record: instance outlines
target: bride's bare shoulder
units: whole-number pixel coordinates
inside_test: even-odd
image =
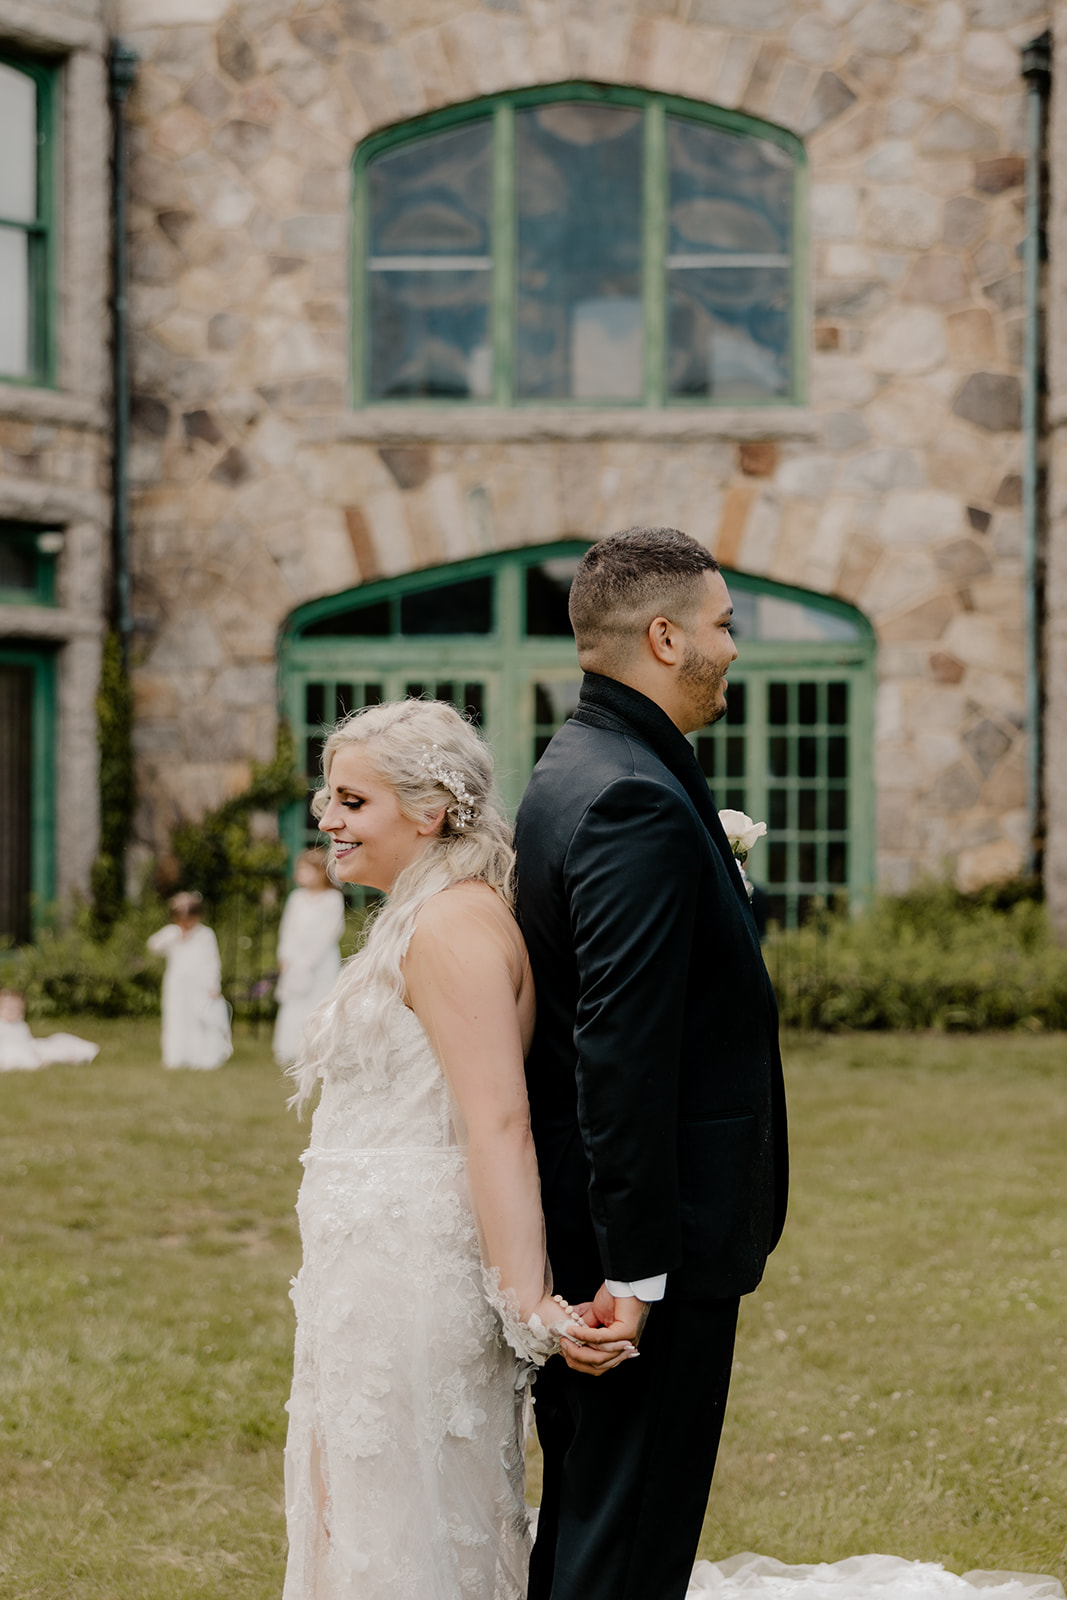
[[[523,952],[524,944],[514,915],[498,894],[487,883],[466,879],[431,897],[420,909],[415,922],[413,942],[431,944],[439,940],[458,953],[464,948],[464,942],[496,944],[511,957]]]

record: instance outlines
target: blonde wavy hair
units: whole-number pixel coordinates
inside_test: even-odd
[[[446,702],[408,699],[358,710],[337,723],[323,749],[323,785],[314,795],[311,809],[317,820],[325,813],[330,797],[330,772],[338,751],[360,745],[380,778],[393,790],[403,816],[420,824],[444,809],[442,822],[416,860],[399,875],[386,901],[372,917],[364,944],[343,966],[333,990],[306,1023],[300,1055],[288,1072],[297,1085],[290,1103],[301,1110],[342,1044],[353,1017],[353,999],[361,1000],[359,1051],[387,1048],[386,1021],[389,1002],[404,995],[402,964],[419,909],[436,893],[454,883],[473,880],[488,884],[510,909],[514,903],[512,834],[497,794],[490,751],[469,722]]]

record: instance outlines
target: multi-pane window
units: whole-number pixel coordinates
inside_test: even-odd
[[[475,402],[640,404],[785,402],[799,398],[796,307],[800,293],[795,246],[800,145],[790,134],[750,118],[640,91],[572,85],[553,90],[525,91],[436,115],[368,140],[356,157],[358,316],[354,319],[357,392],[365,401],[428,399]]]
[[[49,382],[51,364],[49,303],[52,247],[51,235],[53,75],[47,68],[13,56],[0,59],[0,243],[0,381]]]
[[[409,695],[447,699],[467,714],[491,741],[504,800],[514,809],[534,765],[577,704],[581,680],[567,614],[568,590],[583,546],[567,545],[521,551],[404,577],[309,604],[293,616],[282,647],[287,707],[305,758],[309,789],[317,783],[324,730],[346,711]],[[750,856],[750,875],[766,893],[769,919],[793,927],[819,905],[859,900],[869,890],[873,820],[870,748],[873,640],[864,618],[844,604],[728,572],[740,657],[729,672],[728,712],[722,721],[692,736],[697,758],[718,806],[745,811],[769,828]],[[313,820],[292,813],[288,835],[293,846],[314,838]]]

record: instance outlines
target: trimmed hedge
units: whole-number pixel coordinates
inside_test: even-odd
[[[882,899],[856,918],[828,914],[806,929],[772,935],[765,946],[768,966],[777,991],[783,1026],[803,1030],[931,1029],[965,1031],[1024,1028],[1034,1030],[1067,1028],[1067,951],[1052,942],[1045,909],[1031,884],[1015,883],[966,897],[946,885],[933,886],[899,897]]]

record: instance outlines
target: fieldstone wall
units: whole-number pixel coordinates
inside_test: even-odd
[[[276,633],[295,604],[378,576],[491,550],[605,532],[647,518],[688,528],[730,566],[847,599],[866,611],[878,633],[878,878],[892,890],[949,866],[967,887],[1017,871],[1027,848],[1019,431],[1024,92],[1017,53],[1048,21],[1039,0],[751,0],[426,0],[120,0],[119,24],[143,61],[131,108],[138,692],[144,842],[160,846],[170,826],[235,790],[273,741]],[[751,112],[799,133],[810,158],[811,402],[797,411],[449,413],[353,411],[348,402],[349,200],[352,151],[368,132],[445,104],[524,85],[580,79],[645,86]]]
[[[1050,912],[1059,938],[1067,944],[1067,694],[1067,172],[1055,161],[1051,169],[1052,189],[1049,222],[1049,368],[1048,372],[1049,488],[1049,517],[1046,584],[1046,698],[1044,725],[1044,758],[1046,830],[1045,883]],[[1054,76],[1049,138],[1050,149],[1067,150],[1067,84]],[[1067,60],[1067,3],[1059,0],[1054,11],[1053,62]]]
[[[55,853],[57,893],[61,900],[86,889],[97,842],[97,756],[95,703],[107,581],[110,514],[110,324],[108,304],[110,283],[110,132],[106,69],[108,38],[103,0],[0,0],[0,41],[57,65],[60,190],[56,197],[56,388],[39,388],[0,382],[0,516],[64,531],[64,547],[57,560],[56,606],[0,605],[0,639],[56,650],[58,667],[56,794],[77,799],[78,826],[64,828]]]

